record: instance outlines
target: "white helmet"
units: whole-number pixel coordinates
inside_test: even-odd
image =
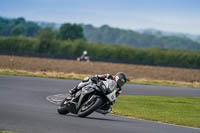
[[[84,53],[82,54],[87,55],[87,51],[86,50],[82,52]]]

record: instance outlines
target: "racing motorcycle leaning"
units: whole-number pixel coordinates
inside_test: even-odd
[[[118,88],[115,87],[115,85],[117,83],[110,79],[105,79],[104,81],[100,81],[97,83],[93,83],[91,80],[90,84],[87,85],[81,89],[73,96],[70,95],[65,98],[61,103],[57,110],[59,114],[63,114],[64,115],[68,113],[71,113],[76,114],[80,117],[85,117],[89,115],[93,112],[95,111],[102,114],[106,114],[110,112],[111,110],[110,106],[115,102],[116,98],[116,93]]]

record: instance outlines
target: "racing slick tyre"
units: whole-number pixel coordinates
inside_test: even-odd
[[[64,104],[66,100],[65,98],[61,103],[59,107],[57,108],[57,112],[62,115],[65,115],[70,112],[67,110],[67,109],[65,104]]]
[[[78,112],[78,116],[81,117],[85,117],[89,115],[93,112],[98,108],[100,107],[100,106],[103,102],[101,98],[96,96],[93,96],[91,99],[91,100],[85,102],[81,107]]]

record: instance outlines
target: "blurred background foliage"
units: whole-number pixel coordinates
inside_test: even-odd
[[[162,66],[172,66],[179,67],[196,68],[200,68],[200,43],[186,37],[172,36],[162,36],[161,33],[153,34],[147,34],[138,32],[131,30],[125,30],[117,28],[113,28],[106,25],[96,28],[91,25],[75,24],[67,23],[63,24],[57,28],[56,26],[46,25],[42,26],[35,22],[27,21],[23,18],[11,19],[0,17],[0,51],[29,55],[35,55],[39,56],[41,55],[45,55],[53,57],[58,57],[74,59],[82,54],[82,51],[87,50],[92,60],[109,61],[114,62],[125,63],[140,64]]]

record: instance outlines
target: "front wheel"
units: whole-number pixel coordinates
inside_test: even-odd
[[[78,116],[81,117],[85,117],[89,115],[97,109],[102,103],[102,99],[98,97],[94,96],[93,96],[91,100],[85,102],[81,107],[78,112]]]
[[[62,115],[65,115],[70,112],[67,110],[67,109],[65,104],[64,104],[66,100],[65,98],[61,103],[59,107],[57,108],[57,112]]]

